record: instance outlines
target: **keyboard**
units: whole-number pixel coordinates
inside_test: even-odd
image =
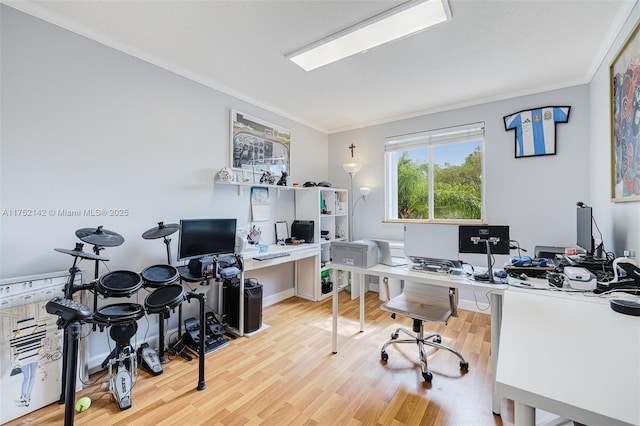
[[[290,256],[290,253],[286,252],[279,252],[275,253],[272,253],[264,255],[258,256],[253,257],[254,260],[261,261],[269,260],[282,257]]]

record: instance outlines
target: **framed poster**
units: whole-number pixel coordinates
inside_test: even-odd
[[[612,202],[631,201],[640,201],[640,53],[640,38],[638,34],[639,24],[634,29],[617,54],[610,66],[611,102],[611,196]]]
[[[268,171],[274,176],[281,176],[284,171],[290,175],[290,161],[291,131],[285,128],[250,115],[231,109],[231,162],[232,168],[245,170],[252,169],[254,174],[261,174]]]

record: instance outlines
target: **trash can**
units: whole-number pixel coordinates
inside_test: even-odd
[[[262,310],[263,286],[254,279],[245,279],[244,298],[244,332],[248,333],[256,331],[260,329],[262,325]]]
[[[254,332],[262,327],[262,308],[263,286],[254,278],[247,278],[244,282],[244,333]],[[239,330],[239,289],[240,280],[237,278],[226,280],[223,284],[223,302],[224,312],[228,325]]]

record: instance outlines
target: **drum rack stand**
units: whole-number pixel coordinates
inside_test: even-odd
[[[201,319],[199,322],[200,327],[199,332],[199,374],[198,383],[196,389],[200,391],[206,389],[205,374],[205,342],[206,338],[205,304],[206,296],[202,293],[192,291],[185,294],[185,298],[188,302],[195,297],[199,302],[199,314]],[[183,356],[187,361],[191,361],[192,357],[184,352],[184,347],[179,349],[180,345],[184,346],[185,345],[182,341],[182,335],[179,330],[180,336],[176,342],[171,345],[170,351],[177,355]],[[181,323],[182,304],[179,307],[179,316],[178,325],[180,331],[181,329]]]
[[[77,362],[78,342],[75,341],[75,335],[79,340],[80,332],[80,323],[67,321],[63,323],[59,322],[59,328],[64,329],[65,335],[65,340],[63,346],[63,358],[61,377],[61,394],[58,403],[63,405],[68,398],[66,390],[68,377],[68,364],[67,360],[71,354],[69,354],[69,350],[75,350],[76,354],[74,356]],[[75,276],[81,271],[77,266],[78,257],[74,257],[73,265],[69,270],[69,278],[64,288],[64,299],[73,301],[73,294],[78,291],[94,287],[89,284],[83,284],[79,286],[73,284],[75,281]],[[77,366],[74,365],[72,369],[73,373],[73,389],[75,393],[75,373]],[[71,333],[74,337],[74,340],[71,337],[67,338],[67,333]]]

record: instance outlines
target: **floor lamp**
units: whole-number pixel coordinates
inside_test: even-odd
[[[348,219],[349,233],[348,231],[349,241],[353,241],[353,209],[355,205],[353,201],[353,178],[356,173],[361,170],[362,164],[358,163],[343,163],[343,169],[349,174],[350,180],[350,187],[349,198],[350,200],[349,205],[350,213]]]

